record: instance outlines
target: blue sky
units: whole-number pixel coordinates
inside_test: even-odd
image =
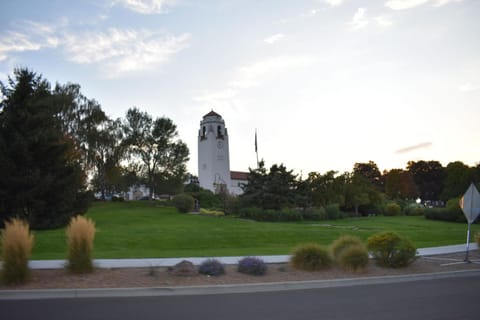
[[[282,163],[298,172],[337,170],[351,170],[355,162],[375,161],[381,169],[404,168],[408,160],[438,160],[444,165],[457,160],[473,165],[479,162],[480,124],[480,0],[320,0],[272,1],[226,0],[222,1],[166,0],[135,0],[33,1],[0,1],[0,80],[5,81],[15,67],[29,67],[54,83],[78,82],[87,97],[96,99],[111,118],[123,117],[127,109],[136,106],[155,117],[167,116],[177,124],[181,139],[187,143],[191,152],[189,171],[197,173],[197,133],[201,118],[212,109],[222,115],[229,130],[231,169],[243,171],[255,166],[254,133],[257,127],[259,155],[267,164]]]

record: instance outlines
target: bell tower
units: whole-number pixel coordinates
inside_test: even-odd
[[[231,179],[229,157],[229,146],[228,135],[225,123],[221,116],[212,110],[204,116],[200,123],[200,128],[198,136],[198,174],[200,186],[211,191],[216,193],[223,192],[227,192],[231,184]]]

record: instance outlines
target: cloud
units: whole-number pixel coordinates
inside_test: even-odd
[[[394,153],[399,154],[403,154],[411,152],[416,150],[429,148],[433,145],[432,144],[431,142],[426,142],[415,145],[406,147],[399,149]]]
[[[111,28],[104,32],[88,31],[80,33],[74,33],[68,29],[68,21],[62,20],[56,25],[27,21],[16,22],[14,31],[7,31],[0,35],[0,61],[11,59],[15,53],[30,51],[38,51],[45,48],[58,48],[65,54],[67,59],[78,64],[98,64],[107,77],[114,77],[127,72],[150,69],[168,61],[171,56],[189,46],[190,34],[186,33],[178,35],[174,35],[164,32],[156,32],[144,29],[139,30]]]
[[[342,4],[343,2],[343,0],[325,0],[323,1],[331,6],[338,6]]]
[[[374,20],[377,24],[378,25],[382,27],[390,27],[393,23],[389,17],[387,16],[382,15],[382,16],[375,17]]]
[[[311,65],[313,63],[313,59],[303,56],[280,56],[267,59],[248,65],[239,68],[239,79],[235,80],[241,83],[250,82],[256,82],[259,78],[268,74],[284,71],[288,69],[301,68]]]
[[[142,14],[156,14],[168,12],[167,8],[173,6],[176,2],[173,0],[118,0],[113,3],[115,4],[119,4],[125,8],[132,11]]]
[[[385,3],[385,6],[391,9],[396,10],[404,10],[413,8],[429,3],[431,3],[433,6],[438,7],[446,5],[450,3],[459,2],[464,1],[462,0],[390,0]]]
[[[314,61],[313,59],[301,56],[280,56],[278,57],[274,57],[260,61],[241,67],[237,71],[236,76],[234,80],[230,81],[225,89],[206,93],[192,98],[194,101],[206,103],[216,108],[220,107],[224,109],[239,105],[240,103],[238,96],[242,89],[245,89],[261,85],[262,80],[269,76],[276,75],[281,72],[285,72],[293,69],[302,68],[311,65]]]
[[[55,35],[56,29],[51,25],[28,21],[22,21],[16,24],[16,31],[6,31],[0,38],[0,61],[8,59],[14,52],[37,51],[43,48],[54,48],[59,45],[60,39]]]
[[[220,100],[227,100],[235,97],[237,93],[236,91],[230,88],[228,88],[228,89],[220,91],[206,93],[200,96],[196,97],[193,98],[194,101],[211,103],[214,104]]]
[[[386,28],[390,27],[393,23],[390,17],[386,15],[382,15],[372,18],[368,18],[366,14],[366,9],[362,8],[358,8],[354,15],[349,23],[351,27],[351,29],[355,31],[360,30],[365,28],[373,21],[378,27]]]
[[[362,8],[358,8],[352,19],[350,23],[352,25],[352,29],[355,30],[359,30],[365,28],[368,24],[369,22],[367,18],[366,17],[366,9]]]
[[[178,36],[170,35],[172,34],[157,33],[146,30],[124,30],[112,28],[104,33],[97,33],[93,32],[81,34],[70,34],[65,37],[65,49],[70,60],[79,64],[87,64],[102,63],[105,67],[108,77],[114,77],[126,72],[145,70],[151,68],[167,61],[174,54],[189,46],[190,35],[186,33]]]
[[[265,42],[269,44],[273,44],[282,39],[285,37],[284,34],[279,33],[271,36],[264,39],[264,43]]]
[[[458,87],[458,90],[462,92],[469,92],[476,91],[480,89],[480,86],[473,85],[472,83],[468,82],[463,84]]]

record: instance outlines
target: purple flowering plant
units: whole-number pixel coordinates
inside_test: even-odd
[[[241,259],[238,264],[238,272],[251,275],[258,276],[264,275],[267,271],[267,266],[265,262],[261,259],[256,257],[246,257],[242,259]]]

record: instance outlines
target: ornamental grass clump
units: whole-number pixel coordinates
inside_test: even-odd
[[[344,235],[337,239],[331,244],[330,248],[332,253],[333,259],[334,259],[336,263],[338,259],[342,252],[347,248],[353,245],[363,245],[363,241],[359,238],[354,236],[346,235]]]
[[[368,265],[369,260],[368,251],[362,240],[360,238],[353,236],[346,235],[339,238],[332,243],[331,248],[332,255],[334,260],[337,265],[346,270],[353,271],[357,271],[364,268]]]
[[[2,232],[1,237],[1,242],[3,266],[1,273],[1,278],[2,282],[8,285],[24,284],[29,280],[30,274],[30,270],[28,266],[28,262],[31,252],[33,246],[34,238],[30,232],[28,223],[19,219],[14,219],[11,221],[5,223],[5,228]]]
[[[210,276],[219,276],[225,274],[225,266],[219,261],[215,259],[208,259],[203,262],[200,265],[198,270],[200,274],[202,274]]]
[[[412,242],[407,238],[401,236],[394,232],[381,232],[383,233],[378,233],[368,238],[367,244],[368,250],[376,261],[377,265],[384,267],[395,268],[405,267],[411,264],[416,258],[416,248]]]
[[[92,253],[93,249],[93,244],[95,233],[95,226],[93,220],[80,216],[72,218],[66,230],[68,250],[67,259],[67,269],[74,273],[88,273],[93,271]]]
[[[368,266],[369,260],[368,250],[364,244],[355,244],[349,246],[342,250],[336,261],[337,265],[341,267],[342,269],[355,272],[360,271],[364,269]]]
[[[256,257],[245,257],[239,261],[237,271],[241,273],[257,276],[261,276],[267,273],[267,266],[265,262],[261,259]]]
[[[329,268],[332,264],[332,260],[329,253],[327,248],[314,243],[310,243],[308,244],[303,244],[294,249],[293,253],[291,257],[291,263],[294,268],[309,271],[317,271]]]

